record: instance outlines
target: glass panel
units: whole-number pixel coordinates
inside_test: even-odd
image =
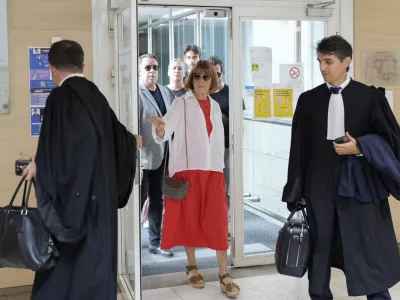
[[[133,105],[136,105],[135,97],[132,97],[132,72],[131,68],[132,64],[132,60],[130,48],[130,34],[131,30],[130,13],[130,7],[127,7],[118,17],[118,45],[120,45],[118,52],[118,88],[119,120],[125,125],[129,131],[133,131],[133,112],[132,114]],[[121,236],[123,240],[122,242],[125,246],[125,255],[122,261],[125,262],[125,274],[134,279],[134,266],[134,255],[135,251],[133,235],[134,217],[133,219],[134,213],[133,212],[135,203],[134,199],[131,198],[126,207],[121,210],[121,228],[122,232]]]
[[[7,0],[0,0],[0,45],[2,45],[0,48],[0,114],[4,114],[9,113],[9,78],[8,55],[8,37],[7,14]]]
[[[174,55],[176,58],[180,58],[184,61],[184,49],[187,45],[191,45],[196,44],[196,15],[191,16],[176,20],[173,21],[174,35]]]
[[[218,56],[223,62],[225,66],[225,73],[224,82],[229,83],[229,64],[227,60],[228,56],[228,18],[201,18],[201,38],[202,54],[204,59],[207,59],[211,56]]]
[[[168,76],[168,66],[171,58],[179,58],[184,60],[184,47],[190,44],[197,44],[197,27],[198,22],[197,17],[199,9],[195,8],[165,8],[171,10],[173,16],[177,18],[166,22],[162,24],[148,24],[148,19],[153,20],[159,11],[157,7],[143,6],[139,6],[139,43],[140,55],[151,51],[158,57],[161,68],[159,72],[159,79],[158,83],[165,86],[171,82]],[[149,253],[149,224],[148,219],[142,219],[144,224],[141,230],[141,237],[142,281],[145,288],[149,286],[148,282],[155,275],[180,272],[185,264],[186,258],[184,247],[179,246],[173,248],[175,255],[171,257]],[[227,65],[228,61],[228,19],[215,19],[201,19],[203,33],[201,37],[201,41],[206,60],[212,55],[218,55]],[[198,263],[204,268],[216,268],[218,265],[214,250],[206,249],[198,249],[197,254]],[[145,217],[146,204],[142,213]]]
[[[125,9],[122,13],[122,48],[129,48],[131,43],[131,13],[130,9]]]
[[[169,36],[169,27],[167,23],[152,28],[152,44],[153,48],[152,53],[156,55],[158,59],[158,63],[160,67],[159,74],[159,84],[164,85],[169,84],[168,67],[170,59]]]
[[[269,253],[274,252],[278,232],[282,224],[280,220],[284,220],[288,214],[285,203],[281,203],[281,193],[286,182],[291,130],[291,119],[267,119],[257,120],[253,119],[254,101],[254,85],[252,77],[249,48],[255,46],[268,47],[272,49],[272,85],[278,84],[280,80],[280,64],[302,63],[304,67],[304,88],[309,89],[323,83],[318,67],[316,56],[316,43],[324,37],[325,29],[325,22],[321,21],[262,20],[244,20],[241,22],[243,53],[241,68],[243,93],[246,109],[244,119],[243,166],[244,216],[244,252],[246,256]],[[294,96],[294,102],[297,102],[298,92]]]

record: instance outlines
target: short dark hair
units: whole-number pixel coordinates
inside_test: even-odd
[[[352,58],[353,52],[352,46],[351,46],[349,42],[339,35],[332,35],[334,36],[327,37],[323,39],[318,43],[317,48],[317,52],[324,54],[335,55],[341,62],[348,57]],[[346,70],[348,72],[349,70],[349,66]]]
[[[184,54],[185,56],[187,52],[192,51],[198,55],[201,56],[201,53],[202,51],[200,47],[196,45],[187,45],[184,50]]]
[[[139,61],[138,62],[139,66],[140,66],[144,58],[152,58],[156,60],[158,64],[158,59],[156,55],[149,53],[146,54],[144,54],[139,57]]]
[[[225,67],[223,61],[217,56],[211,56],[208,61],[213,65],[220,65],[222,73],[223,72],[225,71]]]
[[[48,59],[50,64],[60,71],[66,71],[71,72],[82,71],[84,62],[84,52],[80,44],[74,41],[70,40],[62,40],[52,44],[48,54]]]
[[[219,80],[217,74],[214,69],[211,63],[205,60],[200,60],[195,66],[189,74],[186,80],[185,85],[185,90],[193,90],[194,88],[193,82],[194,78],[194,74],[203,72],[206,74],[210,75],[211,84],[209,93],[215,90],[216,90],[219,84]]]

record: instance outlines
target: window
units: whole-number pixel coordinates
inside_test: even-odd
[[[176,57],[184,60],[184,48],[188,45],[197,45],[201,47],[203,59],[207,59],[211,56],[218,56],[225,64],[225,68],[229,67],[228,56],[228,18],[217,18],[203,17],[202,8],[178,8],[139,6],[138,12],[139,24],[139,51],[141,55],[148,52],[155,54],[158,58],[160,67],[159,76],[159,84],[164,85],[169,85],[168,68],[169,62]],[[226,69],[225,82],[229,82],[229,70]]]

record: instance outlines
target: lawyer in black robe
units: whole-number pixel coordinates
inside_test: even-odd
[[[388,201],[387,199],[376,202],[365,199],[347,198],[338,195],[338,187],[342,168],[348,156],[340,156],[336,153],[331,140],[327,140],[328,109],[331,93],[326,83],[300,95],[293,121],[291,146],[288,173],[288,180],[283,193],[283,201],[293,203],[298,202],[301,198],[305,198],[312,239],[312,255],[308,270],[310,294],[321,295],[328,289],[331,266],[341,269],[345,272],[349,296],[371,295],[387,290],[400,280],[400,259]],[[345,116],[345,131],[355,138],[370,134],[376,134],[384,138],[389,144],[397,159],[400,159],[400,129],[384,95],[381,91],[351,80],[342,92]]]
[[[117,209],[126,205],[133,186],[136,156],[136,139],[117,119],[106,99],[93,83],[82,77],[67,78],[61,85],[52,91],[47,100],[36,156],[37,173],[36,178],[36,192],[39,210],[44,220],[54,237],[60,256],[54,269],[36,273],[32,295],[32,300],[108,300],[117,299]]]

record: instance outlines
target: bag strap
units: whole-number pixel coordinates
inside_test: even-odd
[[[184,103],[184,112],[185,136],[185,140],[186,154],[187,170],[188,172],[188,150],[187,141],[187,137],[186,114],[186,103],[185,98],[181,97],[179,97],[183,99]],[[169,142],[168,142],[166,147],[166,153],[164,161],[164,169],[163,173],[165,177],[166,170],[166,166],[168,155]]]
[[[28,207],[28,202],[30,194],[32,184],[34,184],[34,180],[33,179],[29,182],[29,186],[28,186],[28,182],[26,179],[26,175],[21,178],[21,179],[12,197],[7,209],[11,209],[14,203],[16,196],[18,193],[23,183],[25,183],[24,186],[24,190],[22,199],[22,203],[21,208],[26,211],[27,211]]]
[[[303,215],[305,224],[309,226],[306,213],[304,208],[303,205],[299,205],[297,206],[296,206],[290,214],[288,218],[287,217],[287,222],[289,222],[293,217],[296,212],[301,210]]]

